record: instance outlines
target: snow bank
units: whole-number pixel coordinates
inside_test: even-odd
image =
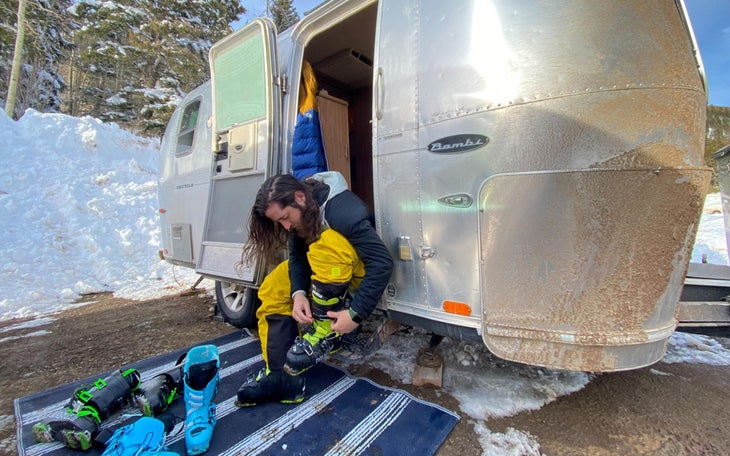
[[[159,237],[156,184],[158,149],[157,140],[145,139],[90,117],[76,118],[60,114],[44,114],[29,110],[19,121],[12,121],[4,113],[0,114],[0,129],[6,161],[0,171],[0,269],[3,279],[0,283],[0,320],[45,314],[64,309],[82,294],[113,290],[118,297],[147,298],[171,293],[180,286],[174,280],[170,266],[158,259]],[[193,279],[188,271],[177,268],[176,278],[190,286]]]

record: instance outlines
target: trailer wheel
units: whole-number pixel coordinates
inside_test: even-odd
[[[256,294],[254,289],[249,287],[236,286],[228,282],[216,281],[215,284],[217,307],[224,320],[234,326],[241,328],[247,328],[251,327],[256,323],[256,319],[255,315],[258,304]]]

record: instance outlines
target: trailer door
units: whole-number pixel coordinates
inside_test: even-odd
[[[241,261],[242,248],[248,237],[247,220],[258,188],[275,169],[280,125],[280,91],[278,81],[275,26],[269,19],[259,18],[214,45],[211,49],[209,57],[211,72],[213,107],[212,119],[214,162],[212,169],[211,189],[200,256],[196,270],[201,274],[255,285],[262,275],[257,261],[250,264]]]

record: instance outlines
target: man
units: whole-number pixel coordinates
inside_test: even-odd
[[[344,178],[337,172],[318,173],[303,182],[290,175],[278,175],[266,180],[258,191],[249,221],[249,241],[244,250],[244,256],[270,262],[287,244],[289,258],[277,266],[264,280],[259,290],[261,305],[257,312],[262,351],[266,366],[262,371],[246,380],[238,391],[237,406],[248,406],[267,401],[297,403],[304,400],[304,379],[299,375],[324,357],[340,348],[341,334],[353,331],[374,309],[392,273],[393,263],[390,254],[375,230],[373,218],[366,204],[347,188]],[[297,322],[313,326],[299,338]],[[350,301],[348,291],[357,290]]]

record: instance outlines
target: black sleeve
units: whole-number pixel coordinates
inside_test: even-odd
[[[308,295],[311,282],[311,268],[307,257],[308,247],[304,239],[299,237],[290,238],[288,245],[289,261],[289,275],[291,286],[290,295],[298,290],[304,290]]]
[[[367,317],[375,308],[390,278],[393,268],[393,260],[384,243],[375,230],[369,208],[353,193],[347,191],[338,195],[327,203],[326,212],[326,218],[331,228],[343,235],[352,244],[365,267],[365,275],[351,303],[351,308],[362,317]]]

